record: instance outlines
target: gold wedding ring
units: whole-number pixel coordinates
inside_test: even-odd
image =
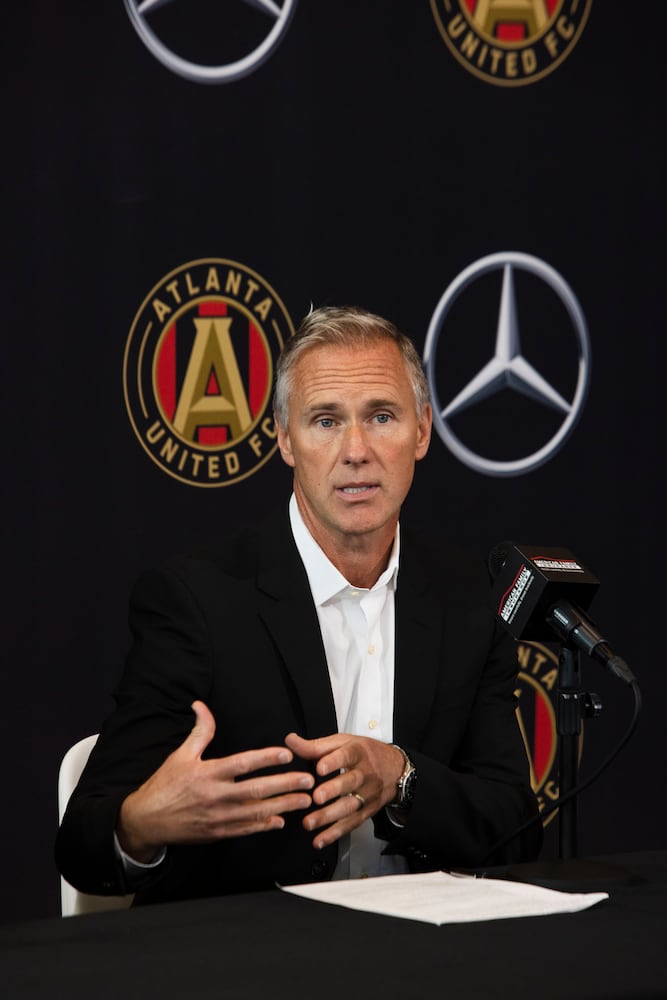
[[[356,792],[351,792],[353,793],[348,793],[353,797],[354,797],[358,800],[360,809],[363,809],[365,805],[365,801],[364,797],[360,794]]]

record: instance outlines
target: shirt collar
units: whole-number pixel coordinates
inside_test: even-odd
[[[331,562],[307,529],[299,510],[293,493],[289,505],[289,513],[292,532],[297,549],[306,570],[315,605],[319,607],[340,593],[355,589]],[[399,565],[400,545],[400,527],[397,523],[394,542],[387,567],[370,590],[376,590],[386,586],[393,590],[396,586]]]

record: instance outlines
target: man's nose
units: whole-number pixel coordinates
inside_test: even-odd
[[[366,434],[364,427],[360,424],[353,423],[348,426],[345,432],[343,443],[342,458],[345,463],[356,464],[362,463],[368,461],[369,449]]]

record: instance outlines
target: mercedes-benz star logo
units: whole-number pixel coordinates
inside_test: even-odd
[[[222,83],[234,81],[251,73],[265,61],[283,37],[296,6],[297,0],[284,0],[282,6],[274,0],[237,0],[265,16],[268,30],[258,45],[237,60],[217,65],[203,65],[175,53],[158,35],[148,22],[148,16],[174,0],[124,0],[126,9],[133,26],[148,49],[163,65],[173,72],[191,81],[201,83]]]
[[[449,286],[440,300],[429,325],[424,352],[424,362],[433,401],[435,427],[445,444],[459,460],[474,470],[487,475],[505,477],[523,474],[545,463],[561,448],[582,412],[590,376],[590,346],[585,318],[574,293],[560,274],[539,258],[516,252],[503,252],[484,257],[466,268]],[[503,271],[502,286],[497,323],[494,355],[444,406],[440,403],[436,382],[436,352],[446,318],[459,294],[473,282],[492,271]],[[451,428],[450,421],[454,416],[503,390],[513,390],[562,415],[562,420],[556,432],[544,445],[525,457],[506,461],[483,457],[461,441]],[[545,282],[554,292],[564,307],[575,332],[578,351],[575,388],[571,399],[567,399],[522,353],[515,286],[515,270],[526,271]]]

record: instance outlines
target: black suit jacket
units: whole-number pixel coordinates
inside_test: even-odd
[[[129,620],[134,640],[116,695],[116,710],[106,723],[64,818],[56,845],[57,864],[66,878],[84,892],[115,894],[129,889],[113,848],[113,832],[121,802],[181,743],[193,725],[192,700],[203,699],[216,718],[216,734],[205,756],[217,757],[238,751],[282,743],[290,730],[311,739],[338,731],[321,635],[307,577],[293,540],[286,512],[257,530],[245,530],[222,546],[172,561],[164,569],[144,575],[133,590]],[[394,741],[407,750],[418,771],[417,794],[405,829],[395,829],[381,812],[375,819],[376,834],[387,840],[386,850],[406,854],[413,868],[430,869],[514,861],[536,856],[542,835],[539,822],[493,857],[488,856],[493,845],[536,813],[524,748],[515,717],[516,654],[513,642],[497,630],[490,602],[488,574],[482,563],[402,530],[396,609]],[[297,814],[290,814],[284,830],[202,846],[170,846],[166,862],[138,893],[139,902],[218,894],[330,878],[336,864],[337,847],[315,852]]]

